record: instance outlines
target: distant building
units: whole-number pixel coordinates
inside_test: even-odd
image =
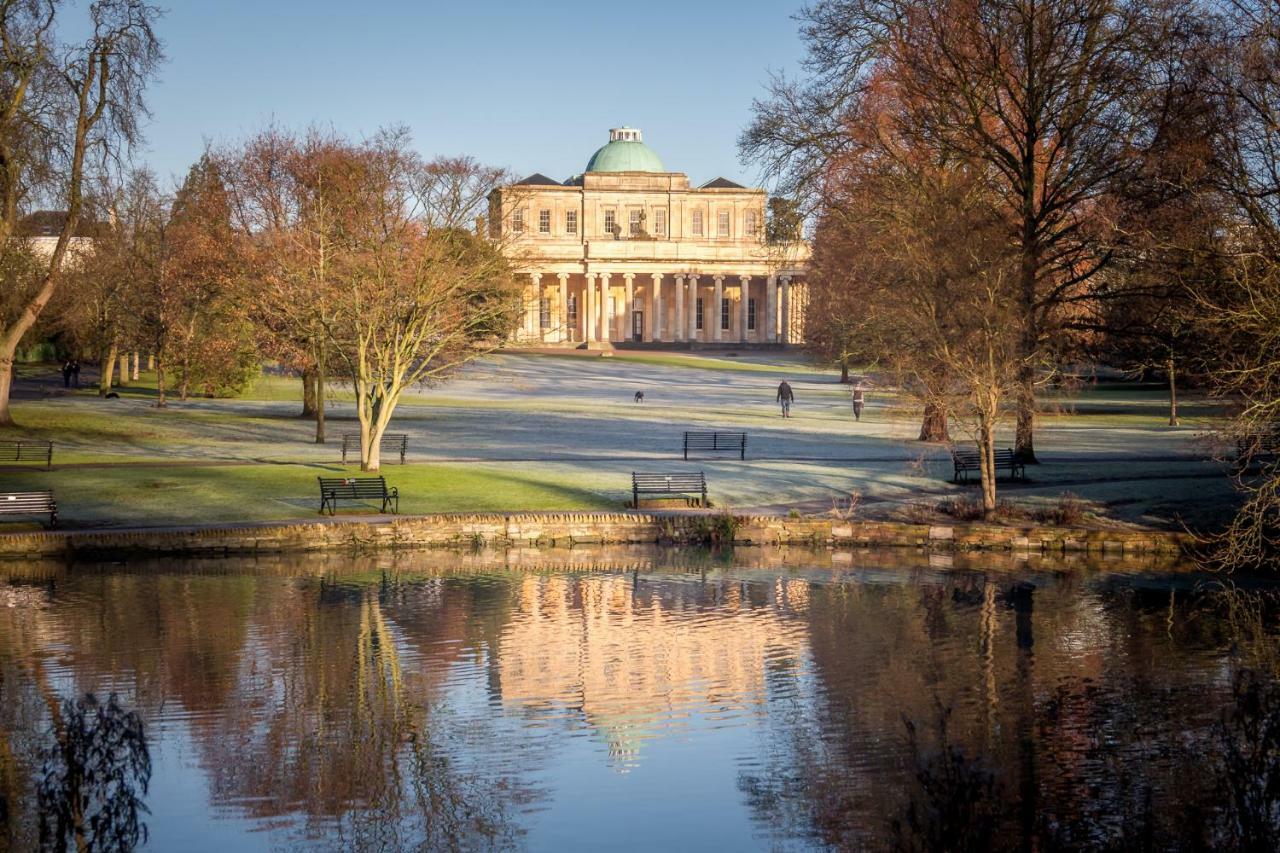
[[[785,345],[803,341],[804,276],[809,256],[808,246],[799,240],[777,245],[766,240],[766,191],[717,178],[694,189],[684,173],[667,171],[637,128],[612,128],[608,143],[593,154],[583,173],[561,183],[539,173],[490,194],[490,233],[505,240],[517,269],[528,278],[525,313],[517,341],[575,345],[625,342],[676,345]]]
[[[36,254],[46,258],[51,257],[67,218],[67,211],[49,210],[40,210],[28,214],[20,219],[16,228],[16,236],[27,239]],[[82,255],[92,247],[95,238],[103,227],[101,223],[81,219],[68,244],[68,255],[72,257]]]

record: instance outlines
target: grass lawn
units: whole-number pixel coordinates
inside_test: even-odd
[[[65,527],[124,526],[272,521],[315,518],[319,504],[317,476],[362,476],[352,468],[321,464],[251,464],[239,465],[175,467],[117,466],[106,468],[0,473],[0,490],[53,489],[58,499],[60,520]],[[594,491],[564,482],[564,477],[549,472],[511,471],[508,465],[420,465],[389,466],[380,473],[401,492],[400,510],[407,514],[472,511],[620,509],[625,496],[620,492]],[[339,512],[376,512],[379,508],[343,503]],[[20,529],[17,525],[0,522],[0,532]]]

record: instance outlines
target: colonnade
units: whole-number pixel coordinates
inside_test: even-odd
[[[802,287],[789,275],[676,274],[621,272],[549,273],[528,273],[524,321],[517,337],[524,341],[605,343],[627,341],[658,343],[706,342],[743,343],[797,343],[801,341]]]

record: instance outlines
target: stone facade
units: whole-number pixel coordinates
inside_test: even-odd
[[[810,250],[800,239],[772,243],[766,240],[766,191],[719,179],[691,188],[687,174],[663,171],[659,159],[643,144],[638,129],[613,128],[610,142],[593,156],[586,172],[560,183],[539,174],[493,192],[490,198],[489,230],[507,248],[519,273],[527,278],[524,318],[515,340],[524,343],[603,346],[621,342],[678,345],[783,345],[803,342],[804,276]]]

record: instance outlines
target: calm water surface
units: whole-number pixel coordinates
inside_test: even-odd
[[[149,850],[402,849],[884,849],[911,833],[910,809],[928,815],[919,771],[949,747],[1004,806],[999,821],[1097,840],[1122,837],[1122,817],[1144,807],[1175,808],[1231,699],[1234,674],[1258,644],[1274,645],[1269,616],[1242,626],[1241,608],[1188,574],[1010,569],[998,571],[833,565],[828,557],[777,568],[740,566],[731,558],[676,554],[593,571],[464,569],[440,555],[401,555],[388,562],[301,558],[294,563],[206,562],[68,567],[0,565],[0,781],[5,789],[0,824],[12,849],[31,849],[39,830],[35,790],[55,735],[50,711],[64,698],[113,692],[142,719],[153,768],[144,806]]]

